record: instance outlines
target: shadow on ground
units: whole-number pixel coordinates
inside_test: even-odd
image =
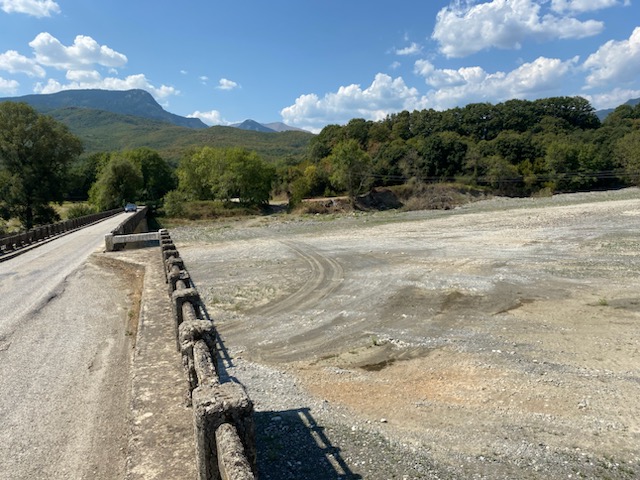
[[[318,425],[307,408],[276,412],[256,412],[254,415],[256,427],[256,439],[258,454],[258,471],[260,479],[273,479],[277,480],[294,479],[322,480],[330,478],[335,479],[361,479],[361,476],[352,472],[342,457],[339,448],[333,445],[324,432],[324,428]]]
[[[354,480],[363,478],[351,470],[342,457],[340,449],[331,443],[322,426],[318,425],[309,408],[301,408],[292,410],[254,412],[258,474],[260,479],[275,480],[303,479],[308,480],[318,480],[333,479]],[[216,340],[218,359],[218,372],[222,381],[238,382],[237,378],[230,376],[227,369],[233,367],[232,359],[219,333]],[[209,318],[206,308],[202,306],[205,318]]]

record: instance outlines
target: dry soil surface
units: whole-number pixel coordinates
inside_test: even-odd
[[[224,373],[245,384],[256,405],[261,478],[640,478],[640,447],[640,190],[630,189],[624,191],[566,195],[540,199],[491,199],[449,211],[361,214],[338,217],[271,217],[172,229],[171,234],[219,330],[225,351]]]

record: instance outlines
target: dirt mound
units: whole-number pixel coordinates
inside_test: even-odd
[[[386,210],[399,209],[403,207],[403,203],[398,198],[395,193],[388,189],[373,189],[365,195],[358,197],[356,201],[356,207],[362,210]]]

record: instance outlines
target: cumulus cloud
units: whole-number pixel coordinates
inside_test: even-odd
[[[186,117],[190,118],[198,118],[208,125],[228,125],[231,123],[225,120],[224,120],[220,112],[216,110],[212,110],[208,112],[204,112],[196,111]]]
[[[584,63],[584,67],[589,73],[586,80],[586,87],[590,88],[605,85],[612,83],[626,83],[636,80],[640,74],[640,27],[636,27],[629,38],[630,39],[619,41],[608,41],[603,45],[594,53],[588,57]]]
[[[239,88],[239,84],[231,80],[225,78],[221,78],[219,81],[219,85],[215,88],[222,90],[232,90],[234,89]]]
[[[425,97],[425,101],[431,107],[437,109],[445,109],[469,103],[488,101],[494,103],[514,98],[528,98],[546,96],[560,90],[566,78],[575,71],[578,57],[565,61],[543,57],[539,57],[535,61],[523,64],[511,72],[499,72],[490,73],[478,66],[456,69],[439,69],[426,60],[420,60],[415,63],[415,73],[423,77],[425,81],[432,89]]]
[[[59,5],[54,0],[0,0],[0,8],[7,13],[21,13],[37,17],[48,17],[54,14],[60,13]]]
[[[592,20],[580,21],[569,16],[555,15],[551,13],[541,14],[541,3],[531,0],[492,0],[493,1],[478,4],[471,2],[464,3],[457,2],[439,11],[432,36],[440,45],[441,52],[448,57],[463,57],[489,48],[512,49],[519,49],[528,37],[540,41],[557,39],[582,38],[595,35],[601,32],[604,27],[602,22]]]
[[[10,95],[14,95],[18,92],[19,83],[14,80],[8,80],[0,77],[0,92]]]
[[[0,54],[0,70],[6,71],[13,74],[18,73],[22,73],[32,77],[44,77],[46,74],[45,70],[34,60],[26,57],[13,50],[9,50],[4,53]]]
[[[99,45],[91,36],[77,35],[72,46],[65,46],[56,38],[46,32],[41,32],[28,44],[33,48],[36,60],[39,64],[65,70],[83,69],[87,66],[96,64],[107,67],[121,67],[127,63],[127,57],[104,45]]]
[[[595,109],[601,109],[614,108],[625,103],[630,99],[636,98],[640,97],[640,90],[634,89],[629,89],[615,88],[614,90],[607,92],[590,95],[583,95],[591,104]]]
[[[551,6],[552,10],[559,13],[571,12],[572,13],[581,13],[599,10],[617,6],[622,3],[618,0],[551,0]],[[626,0],[625,5],[629,4]]]
[[[325,94],[322,98],[315,94],[302,95],[296,99],[294,104],[281,110],[281,115],[285,123],[312,131],[318,132],[326,125],[332,123],[345,123],[354,118],[363,118],[373,120],[380,120],[385,118],[388,114],[407,109],[423,108],[420,95],[417,90],[406,85],[402,77],[392,78],[386,74],[378,73],[369,87],[362,89],[360,85],[354,84],[340,87],[337,92]]]
[[[124,79],[112,77],[103,78],[97,71],[85,70],[73,70],[67,72],[66,76],[69,83],[63,84],[53,79],[49,79],[46,84],[37,84],[34,91],[43,94],[54,93],[65,90],[76,89],[94,89],[117,90],[142,89],[147,91],[159,101],[164,100],[171,96],[181,93],[173,87],[164,85],[157,87],[151,84],[144,74],[132,75],[128,76]]]
[[[422,50],[422,47],[418,44],[414,42],[412,42],[409,46],[401,49],[396,49],[395,52],[396,55],[403,56],[415,55],[419,54]]]

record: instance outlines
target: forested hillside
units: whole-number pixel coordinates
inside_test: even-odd
[[[258,152],[265,160],[274,161],[281,158],[292,156],[300,159],[306,150],[307,146],[313,135],[303,131],[288,131],[276,133],[267,133],[251,131],[230,127],[216,126],[203,129],[196,129],[177,126],[136,116],[118,114],[105,111],[71,107],[47,112],[52,117],[68,126],[71,131],[83,141],[85,157],[100,152],[115,151],[145,147],[157,150],[166,160],[175,165],[190,148],[206,146],[227,147],[239,146]]]
[[[527,195],[542,191],[550,193],[615,187],[636,183],[640,173],[640,106],[621,105],[601,123],[588,101],[580,97],[558,97],[533,101],[513,100],[495,105],[483,103],[442,111],[428,110],[398,113],[378,122],[354,119],[344,126],[330,125],[311,141],[305,162],[288,172],[292,194],[299,197],[320,194],[341,189],[356,195],[369,187],[403,183],[411,180],[425,182],[455,181],[488,187],[498,194]]]

